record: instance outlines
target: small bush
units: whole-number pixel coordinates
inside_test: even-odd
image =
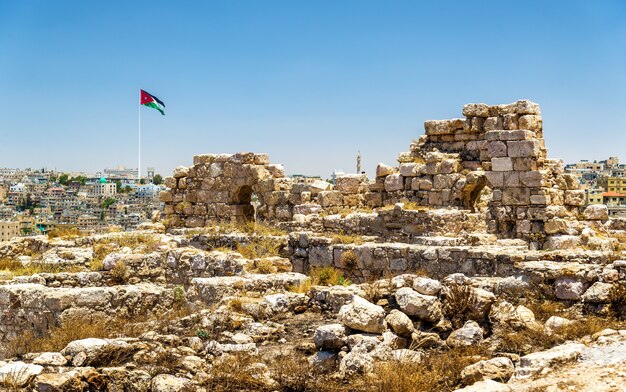
[[[465,367],[485,357],[485,350],[479,346],[472,346],[467,348],[457,348],[445,351],[432,351],[425,353],[419,363],[403,362],[385,362],[375,365],[374,372],[374,382],[371,390],[382,392],[392,391],[397,392],[430,392],[451,391],[457,388],[461,382],[460,374]]]
[[[356,235],[351,235],[340,233],[338,234],[330,234],[331,239],[333,244],[355,244],[359,245],[364,243],[365,242],[362,236]]]
[[[339,258],[339,262],[342,267],[348,269],[352,269],[356,267],[357,265],[358,259],[358,255],[356,251],[349,249],[351,250],[346,250],[342,252]]]
[[[271,260],[267,259],[259,259],[254,261],[254,267],[252,272],[254,272],[262,274],[270,274],[275,273],[279,270],[277,268]]]
[[[172,291],[174,307],[179,309],[184,307],[187,303],[186,297],[185,290],[183,286],[179,285],[179,286],[174,287]]]
[[[257,259],[275,256],[279,256],[280,243],[271,238],[260,238],[251,238],[249,242],[244,244],[237,244],[236,251],[246,258],[251,259]]]
[[[309,274],[313,285],[320,285],[324,286],[329,285],[348,285],[352,283],[349,280],[345,278],[342,271],[336,268],[332,267],[319,267],[317,268],[311,268],[310,272]]]
[[[312,285],[311,279],[309,278],[302,283],[297,285],[291,285],[287,286],[287,290],[294,293],[309,293]]]
[[[129,270],[125,263],[122,261],[118,261],[112,269],[111,268],[110,274],[111,278],[114,282],[121,283],[125,283],[129,276]]]
[[[609,310],[611,314],[615,317],[620,320],[626,319],[626,284],[617,283],[612,286],[609,292]]]
[[[450,320],[455,329],[462,327],[465,322],[469,320],[472,320],[480,322],[482,318],[482,315],[478,313],[478,300],[472,288],[469,285],[453,284],[446,288],[443,293],[444,299],[442,309],[445,317]]]
[[[83,235],[77,227],[71,227],[59,226],[47,231],[47,235],[49,239],[58,238],[66,239],[75,238],[79,237]]]

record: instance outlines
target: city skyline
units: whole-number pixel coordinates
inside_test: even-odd
[[[192,154],[250,151],[270,153],[271,162],[284,164],[287,172],[327,176],[334,170],[355,171],[357,150],[361,151],[363,169],[371,174],[379,161],[394,165],[398,151],[406,151],[411,141],[423,134],[423,120],[458,117],[465,102],[507,103],[526,97],[542,105],[545,135],[551,156],[570,162],[626,155],[622,148],[626,139],[620,120],[621,109],[626,103],[624,74],[626,29],[622,20],[626,6],[621,1],[528,3],[522,9],[496,2],[435,4],[424,5],[400,1],[384,8],[375,2],[323,2],[315,5],[193,2],[182,8],[160,1],[147,6],[116,2],[101,4],[34,2],[0,4],[0,128],[3,136],[0,167],[54,167],[63,171],[97,171],[119,165],[137,168],[137,114],[140,88],[152,92],[167,104],[166,116],[142,108],[142,167],[152,166],[165,177],[178,165],[190,165]],[[510,30],[510,34],[492,34],[496,31]]]

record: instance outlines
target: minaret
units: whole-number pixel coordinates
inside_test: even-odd
[[[357,164],[356,169],[357,174],[360,174],[361,172],[361,154],[359,149],[358,152],[356,159]]]

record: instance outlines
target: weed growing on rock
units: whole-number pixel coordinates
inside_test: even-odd
[[[110,275],[112,280],[117,283],[125,283],[128,278],[130,274],[129,269],[123,261],[118,261],[112,269],[111,268]]]
[[[16,276],[28,276],[41,273],[79,272],[83,270],[82,267],[74,265],[69,266],[67,265],[37,262],[32,262],[25,265],[16,259],[8,258],[0,258],[0,271],[5,273],[6,278],[10,279]]]
[[[452,284],[445,289],[444,292],[443,312],[446,318],[451,321],[454,328],[461,328],[467,320],[481,321],[482,317],[477,311],[478,307],[478,300],[472,288],[468,285]]]
[[[608,298],[609,306],[609,310],[611,314],[615,317],[620,320],[626,319],[626,284],[618,284],[613,285],[610,290]]]
[[[239,243],[236,247],[236,251],[246,258],[251,259],[258,259],[266,257],[279,256],[280,243],[271,238],[263,238],[257,237],[255,238],[251,238],[249,242],[244,244]]]
[[[311,268],[309,275],[312,281],[312,285],[320,285],[324,286],[329,285],[347,285],[351,284],[350,280],[346,278],[341,270],[333,267],[319,267],[315,268]]]

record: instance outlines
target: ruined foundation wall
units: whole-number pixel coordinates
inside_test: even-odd
[[[311,184],[298,183],[285,176],[283,166],[270,164],[267,154],[245,153],[195,156],[193,167],[178,167],[172,176],[166,179],[167,190],[160,195],[164,204],[165,222],[169,227],[201,227],[215,220],[233,220],[254,219],[289,222],[297,216],[390,206],[400,202],[412,202],[428,208],[451,207],[473,211],[484,189],[491,190],[487,211],[487,226],[489,231],[503,237],[541,238],[548,234],[567,234],[567,220],[576,219],[585,203],[584,191],[579,190],[575,176],[564,173],[562,162],[548,159],[543,134],[543,127],[539,105],[525,99],[506,105],[466,104],[462,111],[464,118],[425,121],[425,134],[410,145],[410,151],[399,154],[397,167],[378,164],[375,180],[368,180],[365,175],[351,174],[337,178],[334,186],[324,181],[317,181]]]

